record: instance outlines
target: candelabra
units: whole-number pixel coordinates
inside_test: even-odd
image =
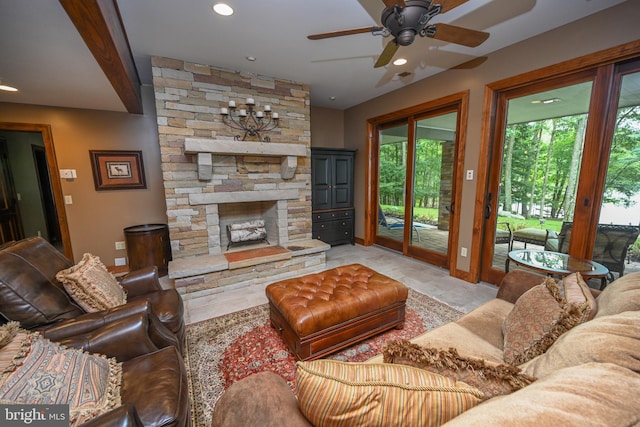
[[[245,141],[248,136],[253,137],[257,137],[260,142],[270,142],[269,136],[262,137],[261,133],[273,130],[279,126],[279,117],[277,112],[271,112],[271,105],[264,105],[264,111],[255,111],[255,102],[253,98],[246,98],[246,108],[240,109],[236,109],[236,104],[234,100],[229,101],[228,108],[221,108],[220,112],[223,123],[232,128],[237,130],[244,131],[242,138],[238,134],[233,139]]]

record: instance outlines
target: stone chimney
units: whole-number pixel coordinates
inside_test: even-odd
[[[169,277],[175,280],[176,288],[187,297],[190,293],[217,292],[228,286],[236,287],[273,281],[324,268],[327,245],[311,238],[310,143],[310,122],[309,91],[307,85],[171,59],[154,57],[152,61],[162,167],[173,261],[169,264]],[[235,140],[238,131],[224,124],[220,111],[234,101],[240,106],[248,98],[254,98],[257,110],[266,105],[279,114],[280,127],[268,133],[269,142]],[[270,236],[268,243],[252,248],[227,248],[226,223],[259,220],[266,221]]]

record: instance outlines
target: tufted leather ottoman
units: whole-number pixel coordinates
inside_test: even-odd
[[[295,356],[300,360],[309,360],[316,359],[349,346],[359,341],[394,327],[401,328],[405,318],[405,305],[409,290],[405,285],[360,264],[352,264],[317,273],[274,283],[266,287],[266,295],[269,301],[271,324],[279,333]]]

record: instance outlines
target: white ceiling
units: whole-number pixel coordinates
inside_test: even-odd
[[[400,68],[392,65],[377,69],[372,67],[388,40],[368,33],[311,42],[305,37],[310,34],[379,25],[380,14],[384,6],[380,0],[227,0],[236,12],[232,17],[221,17],[210,11],[215,0],[117,0],[142,83],[151,84],[150,56],[155,55],[306,83],[310,86],[312,106],[345,109],[462,63],[620,3],[625,0],[473,0],[435,18],[432,22],[443,22],[489,32],[491,37],[478,48],[470,48],[419,37],[411,46],[401,47],[395,57],[404,56],[409,62]],[[66,107],[119,111],[127,111],[59,3],[53,0],[0,0],[0,82],[20,88],[18,93],[0,92],[0,101]],[[396,74],[409,71],[411,76],[401,78]],[[256,62],[247,61],[246,56],[255,56]]]

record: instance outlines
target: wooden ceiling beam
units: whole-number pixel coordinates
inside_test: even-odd
[[[129,113],[136,114],[143,114],[141,90],[141,84],[134,61],[124,26],[115,0],[59,0],[68,15],[117,93]]]

